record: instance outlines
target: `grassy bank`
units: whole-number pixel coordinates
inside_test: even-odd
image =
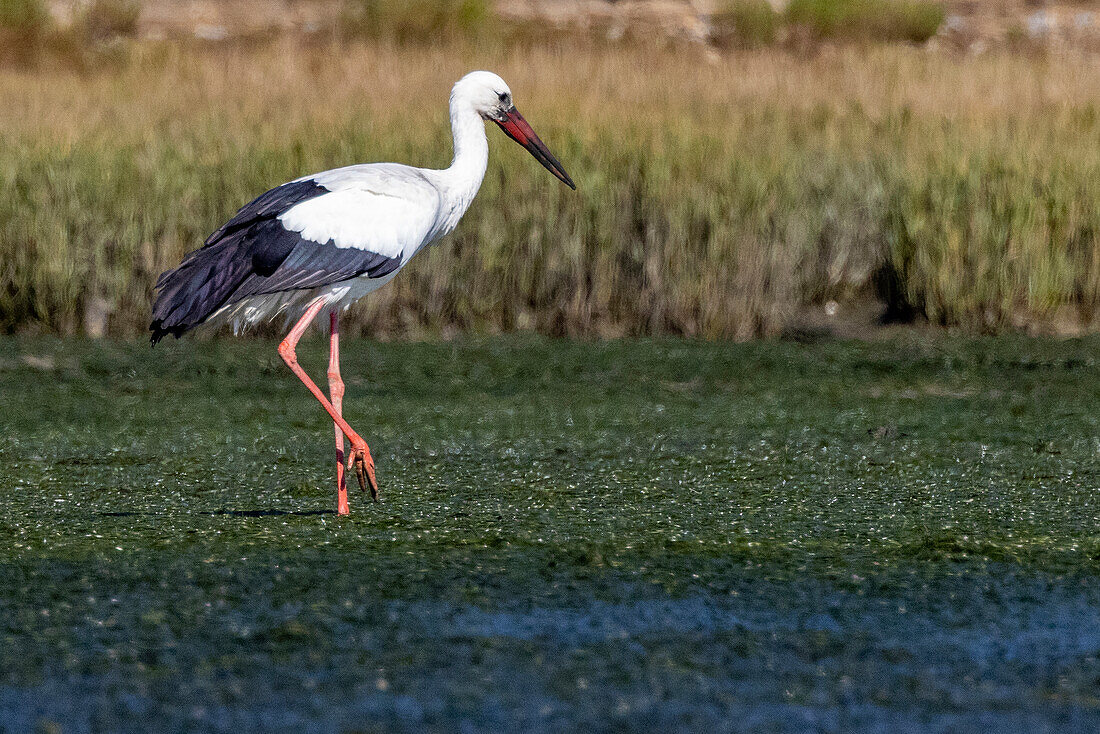
[[[370,46],[283,46],[225,50],[139,45],[134,61],[109,74],[79,75],[67,70],[1,71],[0,150],[0,329],[79,333],[105,314],[109,333],[127,337],[144,331],[152,281],[255,193],[306,172],[359,161],[392,160],[443,167],[451,155],[444,105],[451,82],[471,67],[493,67],[512,83],[520,107],[578,180],[579,192],[567,192],[493,129],[493,158],[482,192],[456,234],[355,310],[350,328],[379,335],[532,329],[549,334],[679,334],[743,338],[780,332],[807,305],[871,294],[885,300],[892,314],[983,331],[1069,319],[1087,325],[1100,305],[1100,151],[1100,83],[1095,75],[1065,73],[1081,59],[940,56],[909,48],[822,50],[810,58],[772,50],[731,54],[712,64],[694,51],[578,47],[405,49]]]
[[[1100,637],[1100,540],[1097,341],[905,339],[877,344],[764,342],[736,345],[659,340],[580,344],[527,337],[434,344],[345,343],[346,416],[373,446],[384,495],[378,506],[355,494],[349,518],[333,514],[331,424],[264,341],[226,341],[149,350],[140,344],[0,338],[0,683],[0,728],[12,730],[456,731],[732,731],[901,731],[1093,731],[1100,720],[1096,691]],[[324,343],[310,338],[299,351],[308,370],[324,373]]]

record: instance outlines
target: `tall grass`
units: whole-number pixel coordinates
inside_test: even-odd
[[[352,310],[348,329],[380,336],[530,329],[552,334],[678,334],[738,338],[781,332],[805,306],[855,297],[884,297],[894,314],[915,314],[941,324],[988,330],[1048,321],[1071,310],[1087,322],[1100,306],[1100,78],[1067,74],[1057,62],[1001,56],[959,60],[903,48],[847,49],[807,58],[775,51],[732,54],[713,67],[686,53],[584,47],[477,50],[467,46],[317,48],[289,44],[265,50],[204,51],[164,50],[119,73],[97,76],[1,72],[0,147],[0,330],[83,331],[90,306],[107,308],[109,334],[139,335],[147,323],[152,282],[242,204],[268,187],[308,172],[359,161],[386,160],[445,167],[451,155],[445,105],[451,82],[470,68],[494,68],[511,82],[519,106],[577,181],[578,192],[566,190],[517,147],[491,129],[492,158],[482,191],[454,236],[419,256],[399,278]]]
[[[338,23],[338,31],[345,36],[401,42],[437,43],[441,40],[471,39],[483,34],[490,24],[491,14],[488,0],[344,0]]]
[[[711,29],[711,41],[723,48],[733,47],[750,48],[771,44],[777,39],[779,27],[779,16],[768,0],[725,0],[717,4],[709,18]]]
[[[141,9],[141,0],[92,0],[77,18],[74,31],[81,36],[85,44],[109,42],[114,39],[136,35]]]
[[[803,27],[819,38],[842,39],[879,42],[900,41],[922,43],[935,35],[945,20],[946,12],[943,3],[936,0],[791,0],[785,14],[789,22]]]
[[[0,0],[0,67],[33,68],[46,61],[67,66],[74,70],[85,71],[125,62],[128,49],[118,42],[136,36],[142,0],[96,0],[74,4],[72,22],[63,26],[55,25],[44,0]]]
[[[791,0],[780,14],[768,0],[719,0],[710,14],[711,40],[721,47],[754,47],[773,43],[781,36],[804,40],[852,41],[862,43],[884,43],[900,41],[923,43],[936,34],[945,20],[946,12],[943,3],[936,0]]]
[[[0,0],[0,64],[25,65],[37,59],[52,28],[52,24],[47,8],[42,0]]]

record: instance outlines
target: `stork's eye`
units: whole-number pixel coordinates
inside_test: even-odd
[[[500,102],[507,102],[508,100],[508,94],[504,92],[500,92],[498,96]]]

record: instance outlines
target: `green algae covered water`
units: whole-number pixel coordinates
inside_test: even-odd
[[[356,492],[348,518],[334,515],[332,424],[275,356],[274,343],[250,341],[176,342],[151,350],[142,345],[9,338],[0,340],[0,731],[439,731],[1084,732],[1100,727],[1100,340],[957,339],[904,334],[885,342],[712,344],[669,340],[583,343],[514,337],[439,344],[385,344],[345,340],[346,416],[371,444],[384,494],[377,506]],[[326,344],[313,339],[298,350],[307,369],[323,379]]]

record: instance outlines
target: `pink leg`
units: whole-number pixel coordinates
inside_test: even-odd
[[[328,370],[329,394],[331,402],[337,414],[342,416],[342,400],[345,390],[345,386],[340,374],[339,361],[339,318],[338,313],[335,309],[330,312],[330,358]],[[339,426],[334,425],[335,435],[338,500],[338,514],[344,515],[350,512],[345,476],[344,455],[344,435]]]
[[[295,347],[309,324],[325,306],[324,300],[318,300],[309,307],[284,340],[279,344],[278,351],[284,361],[321,404],[337,426],[348,438],[351,444],[348,468],[354,465],[360,485],[365,491],[369,482],[372,498],[378,500],[378,490],[373,461],[366,442],[350,427],[317,386],[309,377],[297,361]]]

